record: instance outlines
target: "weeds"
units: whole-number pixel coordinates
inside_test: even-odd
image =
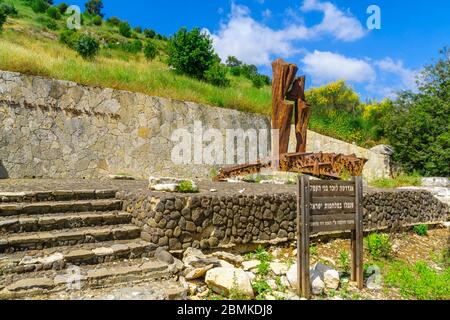
[[[373,233],[368,236],[365,240],[367,249],[371,255],[375,260],[382,258],[388,258],[392,251],[392,245],[390,241],[389,236],[385,234],[381,234]]]

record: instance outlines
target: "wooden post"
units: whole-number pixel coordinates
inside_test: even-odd
[[[301,181],[301,264],[302,296],[307,299],[311,298],[310,297],[310,284],[309,259],[310,261],[309,252],[310,223],[310,182],[308,176],[302,176]]]
[[[301,230],[302,220],[301,222],[302,207],[301,198],[303,193],[302,192],[302,181],[300,177],[298,178],[297,189],[298,190],[297,197],[297,252],[297,268],[298,296],[302,296],[302,257],[301,236]]]
[[[356,233],[355,241],[355,245],[356,275],[356,279],[359,290],[363,289],[363,250],[363,207],[362,209],[363,190],[362,177],[355,177],[355,191],[356,195],[355,200],[356,209],[355,226],[355,235]]]
[[[351,281],[356,281],[357,267],[356,260],[357,262],[356,247],[356,231],[352,229],[351,234],[351,277]],[[356,220],[357,222],[356,213],[355,215],[355,224],[357,223]]]

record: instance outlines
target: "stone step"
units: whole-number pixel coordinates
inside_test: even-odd
[[[110,189],[98,190],[90,189],[92,190],[63,190],[41,191],[8,192],[0,192],[0,203],[22,202],[63,201],[86,200],[102,199],[106,199],[115,198],[117,190]]]
[[[141,229],[134,225],[120,225],[116,226],[90,227],[82,228],[68,229],[46,232],[41,232],[25,233],[14,235],[8,235],[5,237],[0,237],[0,253],[11,253],[17,251],[21,251],[33,249],[39,249],[59,246],[70,245],[85,243],[91,243],[112,240],[135,239],[140,237]]]
[[[0,235],[4,235],[6,233],[18,233],[27,232],[48,231],[57,229],[78,228],[92,226],[126,224],[130,223],[132,219],[132,215],[128,213],[119,211],[110,211],[108,212],[93,212],[52,214],[36,215],[24,215],[0,217]]]
[[[111,241],[96,243],[90,243],[78,245],[57,247],[40,250],[34,250],[23,252],[17,252],[0,258],[0,274],[3,274],[35,272],[43,270],[59,270],[63,269],[68,265],[91,265],[118,260],[148,257],[153,257],[155,251],[157,247],[156,245],[142,240],[121,240],[117,241]]]
[[[25,203],[0,203],[0,217],[20,215],[25,214],[29,215],[36,214],[63,213],[70,212],[108,211],[117,210],[122,210],[122,201],[114,199],[102,199],[98,200],[83,200],[69,201],[47,202]]]
[[[179,261],[169,264],[157,260],[153,258],[138,259],[120,262],[104,263],[94,267],[90,266],[80,266],[82,267],[71,266],[64,270],[59,271],[51,270],[19,275],[14,278],[10,278],[3,281],[0,285],[0,299],[12,299],[29,298],[36,295],[42,295],[65,291],[93,289],[123,283],[131,284],[136,283],[148,282],[156,280],[169,280],[180,271],[180,266]]]

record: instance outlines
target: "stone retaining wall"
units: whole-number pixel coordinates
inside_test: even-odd
[[[226,129],[270,129],[270,120],[267,116],[156,97],[147,96],[142,94],[110,89],[83,86],[76,83],[10,72],[0,71],[0,178],[97,178],[120,173],[147,179],[149,175],[166,175],[184,177],[204,177],[209,175],[212,167],[200,164],[176,165],[171,160],[171,153],[175,143],[171,141],[173,130],[184,127],[193,133],[194,122],[199,121],[207,128],[219,129],[224,136]],[[389,167],[385,156],[341,141],[309,132],[308,151],[323,151],[341,153],[353,153],[370,159],[363,173],[368,180],[388,175]]]
[[[287,193],[245,196],[245,195],[227,196],[197,195],[169,195],[157,198],[148,192],[119,192],[118,197],[124,200],[124,209],[133,214],[133,222],[142,228],[142,237],[146,240],[161,246],[168,246],[173,250],[184,249],[190,247],[206,249],[230,244],[235,245],[256,243],[267,241],[283,241],[295,239],[296,221],[296,199],[294,194]],[[429,193],[422,191],[403,191],[399,192],[381,192],[366,194],[363,201],[364,211],[364,227],[366,231],[375,230],[395,231],[400,228],[422,223],[432,224],[446,221],[448,208]]]

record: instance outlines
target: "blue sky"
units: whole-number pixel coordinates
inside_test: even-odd
[[[182,27],[199,27],[208,30],[214,40],[215,49],[223,59],[231,54],[248,63],[256,64],[261,72],[270,74],[270,62],[278,57],[297,64],[301,73],[307,74],[308,86],[316,86],[343,78],[360,93],[363,99],[391,96],[398,90],[415,88],[414,79],[419,70],[438,56],[439,49],[450,45],[450,1],[446,0],[352,0],[201,0],[179,1],[143,0],[113,1],[104,0],[106,17],[117,16],[133,25],[151,28],[162,34],[169,36]],[[368,30],[366,22],[370,15],[366,12],[369,5],[377,5],[381,10],[381,30]],[[83,8],[85,1],[70,1]]]

